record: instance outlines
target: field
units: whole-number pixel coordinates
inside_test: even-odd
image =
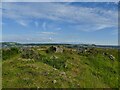
[[[103,48],[88,48],[82,51],[79,51],[74,48],[68,48],[64,46],[56,46],[45,45],[41,46],[28,47],[22,48],[24,47],[18,48],[14,47],[10,48],[4,48],[2,51],[3,58],[2,65],[2,70],[3,80],[2,82],[3,88],[117,88],[119,85],[118,81],[119,75],[118,71],[119,67],[118,55],[118,51],[117,49]],[[111,54],[112,58],[110,56]],[[58,51],[56,50],[59,49]]]

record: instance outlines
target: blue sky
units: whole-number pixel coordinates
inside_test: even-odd
[[[17,42],[24,43],[85,43],[94,44],[117,45],[118,43],[118,12],[117,3],[111,2],[102,3],[98,2],[71,2],[67,3],[63,2],[61,3],[55,2],[57,3],[49,2],[25,2],[27,3],[23,2],[22,3],[18,2],[5,3],[4,1],[3,5],[2,10],[3,19],[2,17],[2,24],[3,28],[2,33],[3,37],[3,41]]]

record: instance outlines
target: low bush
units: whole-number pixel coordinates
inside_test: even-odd
[[[4,60],[9,59],[18,54],[19,54],[19,49],[14,47],[15,48],[3,49],[2,50],[2,59]]]

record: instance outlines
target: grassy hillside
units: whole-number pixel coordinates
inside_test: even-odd
[[[7,50],[3,50],[3,60],[2,64],[3,72],[2,71],[3,79],[3,88],[15,88],[13,87],[20,88],[113,88],[118,87],[118,63],[119,65],[118,56],[118,51],[115,49],[105,49],[95,48],[93,49],[89,52],[85,52],[81,53],[75,50],[76,49],[71,49],[63,47],[63,52],[57,52],[49,51],[49,46],[43,46],[39,47],[34,47],[25,51],[20,49],[16,49],[14,48]],[[116,59],[112,60],[107,56],[112,54],[115,58]],[[104,55],[103,53],[107,53],[108,55]]]

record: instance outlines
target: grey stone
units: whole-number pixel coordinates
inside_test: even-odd
[[[54,84],[58,82],[55,80],[52,81]]]
[[[111,55],[109,57],[111,60],[115,60],[115,57],[112,55]]]

